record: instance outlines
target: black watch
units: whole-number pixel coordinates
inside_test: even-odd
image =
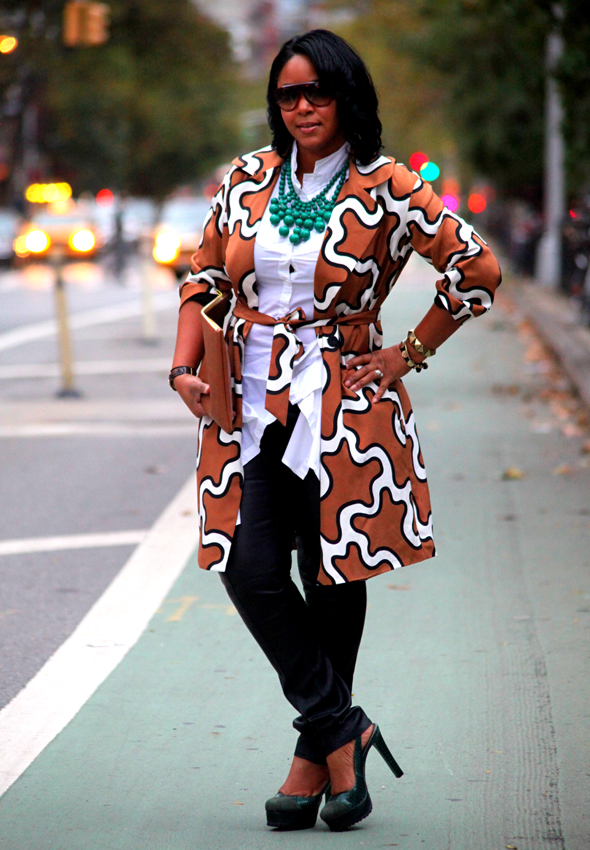
[[[172,369],[169,374],[168,381],[169,379],[169,384],[172,390],[177,391],[174,385],[174,379],[179,376],[185,374],[189,374],[196,377],[198,371],[196,368],[188,366],[180,366]]]

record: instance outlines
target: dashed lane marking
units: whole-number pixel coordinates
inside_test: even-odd
[[[144,541],[148,533],[145,529],[125,531],[45,537],[22,539],[0,540],[0,555],[6,555],[36,553],[70,549],[93,548],[116,546],[136,545]]]
[[[25,687],[0,713],[0,794],[4,793],[54,738],[72,719],[137,641],[181,572],[196,546],[198,538],[195,481],[192,475],[131,556],[123,568],[72,634]]]

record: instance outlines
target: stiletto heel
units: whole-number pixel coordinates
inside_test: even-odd
[[[323,795],[328,802],[330,794],[330,783],[328,782],[325,788],[317,795],[309,797],[285,795],[280,792],[266,801],[265,806],[267,818],[267,825],[282,831],[299,830],[313,828],[316,822]]]
[[[390,751],[378,727],[376,725],[373,735],[375,747],[386,763],[397,779],[403,777],[403,772]]]
[[[328,801],[320,813],[320,817],[329,827],[331,831],[344,831],[368,816],[372,810],[372,803],[368,790],[365,777],[365,770],[366,758],[373,744],[397,778],[402,776],[403,772],[389,750],[383,738],[377,725],[375,725],[372,734],[363,749],[360,735],[355,741],[353,761],[355,778],[355,784],[353,788],[335,795],[331,795]]]

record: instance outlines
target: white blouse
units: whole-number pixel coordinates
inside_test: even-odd
[[[286,316],[299,306],[303,309],[308,320],[312,320],[314,313],[314,280],[315,270],[324,235],[312,229],[309,241],[293,245],[288,238],[280,236],[279,229],[270,223],[270,211],[267,205],[256,236],[254,258],[259,300],[258,308],[261,312],[278,317]],[[299,328],[297,335],[304,347],[304,353],[294,364],[289,401],[300,408],[300,414],[282,461],[303,480],[311,468],[320,477],[320,443],[323,364],[315,330],[311,328]],[[254,324],[246,338],[243,367],[242,402],[243,406],[242,461],[244,465],[259,453],[261,439],[265,428],[276,419],[265,407],[266,386],[270,364],[273,336],[273,327]],[[304,174],[302,185],[297,178],[297,146],[294,141],[291,157],[293,185],[300,198],[307,202],[324,189],[328,182],[349,158],[349,145],[345,144],[339,150],[317,162],[313,173]],[[279,184],[277,180],[272,197],[278,197]]]

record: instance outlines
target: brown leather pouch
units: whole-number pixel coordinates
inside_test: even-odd
[[[204,357],[199,372],[199,378],[209,385],[209,395],[201,395],[201,403],[207,414],[227,433],[233,433],[233,413],[231,383],[231,373],[228,346],[223,331],[223,322],[229,308],[229,299],[221,293],[201,310],[204,345]]]

